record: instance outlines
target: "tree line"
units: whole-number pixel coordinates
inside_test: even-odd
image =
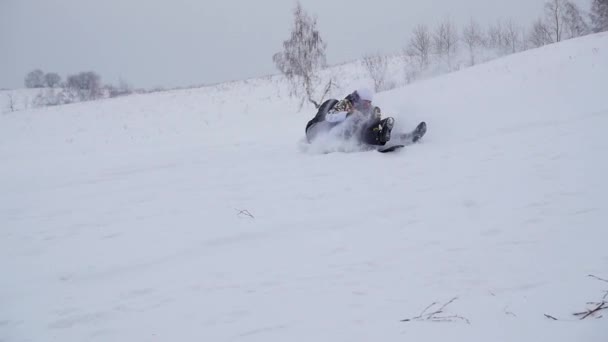
[[[460,68],[460,62],[455,60],[457,56],[467,55],[467,64],[471,66],[479,62],[481,50],[492,50],[495,56],[501,56],[593,33],[608,31],[608,0],[592,0],[588,14],[570,0],[548,0],[544,5],[542,15],[528,27],[520,26],[510,19],[500,20],[484,29],[472,18],[460,31],[451,19],[447,18],[433,28],[421,23],[415,27],[402,53],[405,64],[406,82],[410,82],[429,67],[432,59],[436,62],[441,62],[448,71]],[[291,87],[290,94],[301,98],[300,108],[306,100],[318,108],[336,83],[336,79],[322,80],[320,72],[327,67],[326,58],[327,43],[323,39],[317,27],[317,19],[306,12],[298,1],[293,13],[293,25],[289,39],[283,41],[283,49],[273,55],[273,61],[278,69],[287,79]],[[364,56],[362,62],[374,84],[376,91],[386,90],[396,85],[387,79],[389,57],[379,54],[369,54]]]

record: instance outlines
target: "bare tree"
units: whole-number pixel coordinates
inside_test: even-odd
[[[525,45],[525,32],[523,28],[514,23],[512,19],[508,19],[506,20],[498,20],[495,24],[490,26],[488,30],[488,38],[486,42],[486,47],[496,49],[501,54],[511,54],[523,50]]]
[[[564,27],[566,35],[566,39],[569,39],[587,35],[590,31],[588,24],[586,23],[581,14],[581,10],[579,8],[575,3],[569,1],[565,3],[564,20]]]
[[[425,25],[419,25],[415,27],[415,28],[409,42],[408,46],[406,50],[406,55],[413,57],[417,60],[421,69],[425,69],[429,63],[429,56],[431,48],[431,35],[427,26]]]
[[[378,53],[379,54],[369,54],[363,57],[363,63],[368,73],[374,82],[374,87],[376,92],[380,91],[385,90],[386,79],[386,75],[388,70],[388,58]]]
[[[13,112],[15,111],[15,102],[12,94],[8,93],[5,95],[8,97],[8,101],[7,105],[8,111]]]
[[[523,45],[520,38],[520,33],[523,30],[518,26],[510,19],[506,23],[504,27],[503,37],[502,44],[503,49],[509,53],[515,53],[521,50]]]
[[[550,33],[552,37],[552,42],[559,42],[563,39],[562,35],[564,30],[564,19],[566,0],[549,0],[545,5],[545,15],[547,28]]]
[[[551,0],[545,3],[544,12],[544,18],[536,21],[533,26],[528,39],[529,43],[536,47],[547,44],[560,42],[560,41],[588,34],[589,28],[582,16],[580,10],[577,5],[570,1],[564,0]]]
[[[45,83],[44,77],[44,73],[41,69],[37,69],[28,73],[25,78],[24,83],[27,88],[40,88],[44,87]]]
[[[71,91],[76,94],[78,99],[82,101],[93,100],[100,98],[102,94],[101,81],[101,77],[94,72],[90,71],[88,72],[82,72],[75,75],[71,75],[67,77],[66,87]]]
[[[44,82],[47,87],[49,87],[53,88],[57,86],[61,83],[61,77],[56,73],[46,73],[44,76]]]
[[[554,43],[549,29],[541,19],[537,19],[533,25],[528,38],[528,43],[533,47],[540,47],[549,44]]]
[[[419,65],[419,61],[416,60],[416,57],[405,54],[404,57],[404,67],[403,65],[404,79],[406,84],[409,84],[415,81],[419,76],[421,69]]]
[[[462,37],[463,42],[465,43],[469,51],[470,61],[470,66],[475,65],[476,61],[475,59],[476,55],[476,49],[483,45],[483,39],[482,32],[478,23],[471,18],[470,22],[464,27]]]
[[[304,95],[301,106],[306,98],[318,108],[322,102],[323,98],[329,91],[331,87],[331,82],[326,86],[320,101],[314,99],[317,88],[320,82],[319,71],[323,69],[326,65],[326,56],[325,54],[326,44],[322,39],[317,27],[316,18],[311,17],[302,7],[298,1],[294,13],[294,26],[293,26],[290,39],[283,42],[283,51],[274,54],[273,60],[278,69],[285,75],[291,86],[291,95],[296,96]]]
[[[452,58],[457,51],[458,34],[451,20],[447,17],[436,29],[433,38],[434,47],[435,51],[440,57],[445,56],[447,63],[449,69],[452,69]]]
[[[61,98],[60,94],[63,94],[63,90],[58,92],[53,87],[48,89],[40,90],[36,97],[35,97],[32,104],[36,107],[52,106],[62,104],[62,102],[60,102]]]
[[[502,21],[498,20],[494,25],[490,25],[488,29],[487,35],[487,39],[485,41],[485,45],[487,48],[500,49],[503,40],[504,32]]]
[[[121,78],[120,78],[117,86],[109,85],[107,87],[109,96],[112,97],[124,96],[133,93],[133,88],[129,85],[130,84]]]
[[[593,32],[601,32],[608,31],[608,0],[593,0],[590,14],[591,24]]]

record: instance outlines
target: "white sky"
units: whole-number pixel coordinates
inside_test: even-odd
[[[22,87],[25,73],[35,68],[57,72],[65,79],[66,74],[91,70],[98,72],[106,83],[117,83],[120,78],[137,87],[182,86],[238,79],[276,73],[271,56],[281,49],[282,41],[288,38],[291,29],[292,13],[295,1],[271,0],[0,0],[0,88]],[[301,0],[304,9],[317,16],[321,35],[328,44],[327,55],[330,64],[351,60],[370,52],[395,52],[405,46],[412,28],[419,23],[434,24],[449,15],[458,24],[465,23],[472,17],[484,25],[500,18],[512,18],[516,23],[529,24],[541,14],[544,0],[375,0]],[[587,11],[591,0],[576,0]]]

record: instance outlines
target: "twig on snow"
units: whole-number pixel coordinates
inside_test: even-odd
[[[235,209],[238,213],[237,212],[237,216],[247,216],[253,219],[255,219],[255,218],[249,211],[245,209],[243,210]]]
[[[506,315],[510,315],[516,317],[518,316],[514,313],[508,310],[508,306],[503,309],[505,310],[503,310]]]
[[[455,320],[460,320],[470,324],[470,321],[466,318],[462,316],[458,315],[445,315],[441,316],[448,305],[449,305],[459,298],[455,297],[450,300],[444,304],[439,307],[431,313],[427,313],[427,311],[439,303],[434,302],[429,305],[422,311],[420,315],[414,317],[401,320],[402,322],[419,321],[424,321],[447,322],[451,322]]]
[[[572,315],[577,316],[583,316],[579,319],[582,320],[602,310],[608,309],[608,303],[603,300],[601,302],[597,303],[587,303],[596,305],[596,307],[592,309],[587,309],[587,311],[575,313]]]
[[[588,275],[588,276],[604,282],[607,282],[608,284],[608,280],[601,278],[591,274]]]
[[[587,302],[587,305],[594,305],[593,309],[586,309],[585,311],[573,313],[574,316],[581,316],[580,321],[590,316],[592,316],[596,313],[600,311],[608,309],[608,291],[604,291],[605,293],[601,300],[597,302]],[[601,278],[591,274],[588,275],[588,276],[603,282],[608,282],[608,280]],[[545,316],[554,320],[558,320],[555,317],[545,314]],[[601,315],[595,318],[599,318],[603,317]]]
[[[574,316],[581,316],[580,320],[582,320],[590,316],[591,316],[600,311],[608,309],[608,303],[607,299],[608,295],[608,291],[604,291],[606,292],[600,301],[596,302],[588,302],[587,305],[594,305],[595,307],[582,312],[573,313]],[[601,278],[591,274],[588,275],[588,276],[603,282],[608,282],[608,280]],[[599,318],[602,316],[598,317]]]

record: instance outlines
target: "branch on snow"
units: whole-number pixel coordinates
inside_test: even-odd
[[[588,317],[593,315],[597,312],[608,309],[608,303],[604,301],[603,301],[599,303],[587,303],[597,305],[592,309],[587,309],[586,311],[582,312],[575,313],[572,315],[577,316],[582,316],[580,319],[582,320]],[[600,318],[603,316],[600,316],[596,318]]]
[[[237,216],[241,217],[242,216],[246,216],[252,218],[250,219],[255,219],[255,218],[249,211],[245,209],[243,210],[235,209],[238,213],[237,212]]]
[[[608,280],[601,278],[591,274],[589,274],[588,277],[591,277],[601,281],[606,282],[608,283]]]
[[[585,311],[573,313],[574,316],[581,317],[578,319],[582,320],[591,316],[595,316],[595,314],[603,310],[608,310],[608,291],[604,291],[605,293],[601,300],[594,302],[588,302],[587,305],[594,305],[590,308],[587,308]],[[592,275],[588,275],[588,276],[604,282],[608,282],[608,280]],[[545,314],[545,317],[555,320],[559,320],[552,316]],[[601,315],[595,318],[602,318],[603,316]]]
[[[401,320],[402,322],[419,321],[451,322],[458,320],[466,322],[468,325],[470,322],[467,318],[457,315],[445,315],[445,309],[452,303],[459,298],[455,297],[439,307],[439,303],[434,302],[427,306],[419,315],[414,317]],[[431,312],[428,311],[431,310]]]
[[[608,309],[608,291],[604,291],[605,293],[601,300],[597,302],[588,302],[587,305],[593,305],[592,309],[586,309],[586,311],[574,313],[573,316],[580,316],[580,321],[590,316],[592,316],[596,313],[600,311]],[[588,275],[588,276],[604,282],[608,282],[608,280],[598,277],[594,275]],[[596,317],[601,318],[602,316]]]

